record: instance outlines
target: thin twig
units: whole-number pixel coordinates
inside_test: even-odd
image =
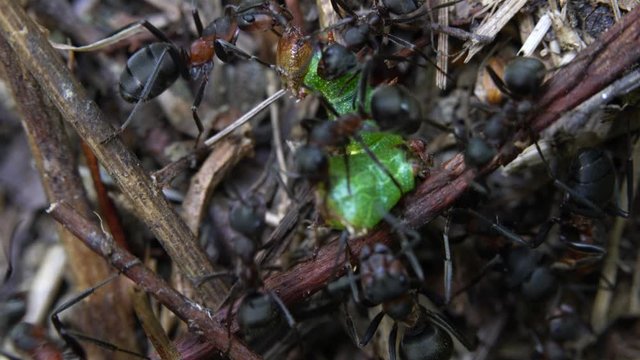
[[[117,245],[109,235],[104,233],[97,224],[88,220],[66,203],[53,203],[48,210],[51,216],[85,243],[85,245],[108,260],[111,265],[134,282],[142,289],[155,298],[189,325],[191,331],[203,333],[208,341],[221,351],[228,348],[230,357],[234,359],[261,359],[258,355],[250,351],[241,341],[234,337],[228,338],[226,329],[219,323],[213,320],[210,310],[189,299],[178,292],[162,279],[141,263],[139,259]]]
[[[0,37],[0,61],[12,90],[22,117],[22,122],[30,142],[32,155],[40,174],[49,202],[66,201],[86,215],[91,214],[91,208],[77,170],[77,163],[59,112],[52,106],[39,86],[20,61],[16,61],[16,55],[4,39]],[[89,300],[89,306],[77,308],[75,314],[83,332],[134,349],[135,345],[134,326],[129,315],[130,307],[123,283],[117,282],[109,286],[109,292],[101,293]],[[83,290],[101,281],[109,275],[110,267],[98,256],[88,249],[67,231],[60,227],[58,233],[66,252],[69,265],[76,289]],[[99,357],[98,349],[91,347],[88,353],[94,357]]]

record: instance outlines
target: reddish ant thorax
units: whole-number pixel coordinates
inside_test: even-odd
[[[211,35],[209,36],[204,36],[194,41],[191,45],[189,51],[189,64],[193,67],[201,66],[211,61],[215,55],[214,46],[215,35]]]

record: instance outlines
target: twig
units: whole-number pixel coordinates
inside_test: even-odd
[[[180,359],[180,354],[165,332],[155,314],[149,302],[148,294],[138,290],[134,289],[132,296],[134,308],[137,317],[147,337],[162,360],[163,359]]]
[[[16,61],[23,63],[69,124],[73,126],[80,136],[89,146],[108,172],[138,210],[142,220],[161,243],[169,255],[187,277],[193,279],[211,272],[212,268],[205,254],[199,246],[190,230],[164,198],[162,192],[154,185],[136,157],[117,138],[107,141],[115,129],[109,125],[101,111],[86,95],[83,88],[76,82],[41,32],[17,3],[11,0],[0,0],[0,31],[16,54]],[[218,281],[212,281],[199,288],[199,293],[208,305],[217,306],[222,300],[225,287]]]
[[[610,313],[611,303],[614,297],[614,293],[610,287],[615,287],[617,280],[617,273],[620,261],[620,247],[622,235],[628,219],[617,217],[611,229],[607,243],[607,251],[602,268],[601,273],[598,290],[594,299],[591,320],[591,325],[596,334],[600,334],[610,322]],[[626,181],[622,181],[620,195],[621,200],[618,206],[625,210],[629,205],[627,199],[627,186]],[[633,163],[637,164],[640,159],[640,143],[636,142],[632,149],[632,157]],[[632,187],[634,195],[637,192],[638,166],[631,179],[636,179]]]
[[[102,232],[98,225],[88,220],[66,203],[53,203],[48,210],[51,216],[85,243],[85,245],[108,260],[111,265],[133,281],[142,289],[155,298],[189,325],[191,331],[200,332],[218,349],[222,351],[228,347],[230,357],[234,359],[260,359],[260,357],[249,350],[243,343],[233,336],[229,339],[225,328],[212,319],[210,310],[201,306],[182,295],[140,262],[140,260],[117,245],[109,235]]]
[[[536,108],[545,110],[532,123],[533,130],[538,132],[547,127],[567,111],[572,109],[617,79],[637,62],[639,56],[638,47],[640,43],[640,9],[636,7],[633,11],[629,12],[621,21],[617,23],[606,32],[600,38],[578,54],[573,62],[560,70],[552,77],[547,86],[547,90],[537,103]]]
[[[234,131],[238,128],[243,125],[254,117],[260,112],[268,107],[274,102],[286,94],[287,90],[285,89],[281,89],[254,107],[248,112],[221,131],[205,141],[204,144],[207,146],[211,146],[213,145]]]
[[[92,212],[77,170],[77,164],[59,113],[46,98],[45,94],[20,61],[16,61],[16,55],[5,40],[0,37],[0,62],[22,115],[22,122],[30,142],[31,150],[41,177],[49,202],[66,201],[86,215]],[[109,286],[109,293],[102,293],[92,298],[89,302],[90,307],[78,308],[75,314],[83,332],[133,349],[136,345],[133,332],[134,326],[128,314],[130,310],[129,301],[123,290],[124,284],[117,282]],[[98,256],[88,249],[67,231],[60,227],[59,235],[66,252],[70,269],[77,289],[84,289],[92,286],[107,277],[111,268]],[[90,348],[89,353],[97,358],[99,349]]]
[[[253,150],[253,144],[249,139],[245,138],[235,139],[230,138],[218,144],[203,164],[198,172],[191,179],[189,188],[183,202],[183,218],[193,233],[198,235],[199,229],[203,214],[206,210],[209,199],[215,188],[233,166]]]
[[[116,208],[113,202],[109,196],[106,187],[101,179],[100,173],[99,164],[97,159],[89,147],[82,141],[81,147],[86,160],[97,195],[98,205],[100,213],[107,225],[111,234],[119,245],[128,250],[130,250],[121,221]]]

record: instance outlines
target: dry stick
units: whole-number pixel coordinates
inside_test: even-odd
[[[73,126],[83,140],[90,146],[94,153],[132,203],[139,211],[141,219],[158,239],[174,262],[179,265],[184,275],[191,279],[199,277],[212,272],[212,267],[192,233],[166,200],[159,188],[154,185],[136,157],[117,138],[103,143],[115,130],[106,120],[104,115],[95,104],[87,97],[83,88],[73,77],[62,62],[59,56],[17,2],[10,0],[0,0],[0,32],[17,55],[15,60],[24,64],[69,124]],[[210,281],[199,288],[199,294],[208,306],[215,307],[220,304],[226,292],[226,287],[219,281]]]
[[[31,151],[40,175],[44,189],[50,202],[67,201],[84,214],[89,216],[91,208],[78,173],[74,152],[69,143],[60,114],[48,100],[33,77],[29,73],[15,58],[15,54],[4,39],[0,37],[0,67],[4,68],[5,78],[12,89],[17,104],[22,116],[22,123],[29,140]],[[131,308],[123,283],[117,282],[109,285],[108,290],[100,293],[88,300],[88,303],[74,310],[82,331],[95,337],[132,349],[136,347],[133,321],[129,315]],[[110,266],[99,256],[88,249],[71,234],[63,228],[59,226],[58,233],[65,250],[76,289],[83,290],[105,279],[111,272]],[[87,350],[92,358],[102,358],[105,350],[90,346]]]
[[[102,181],[101,177],[99,164],[97,159],[89,147],[83,142],[81,142],[81,147],[86,160],[86,164],[90,172],[92,180],[97,196],[98,206],[101,216],[107,225],[110,232],[116,242],[126,250],[130,250],[118,212],[112,200],[108,195],[108,191],[105,185]]]
[[[135,288],[132,294],[133,304],[136,315],[150,343],[151,343],[161,359],[180,359],[180,355],[174,344],[169,338],[159,321],[150,304],[148,294]]]
[[[201,334],[220,351],[224,351],[229,345],[229,354],[232,359],[260,359],[260,357],[249,350],[243,343],[233,336],[229,339],[225,328],[219,323],[213,320],[210,310],[201,306],[178,292],[156,274],[142,264],[139,259],[116,244],[111,236],[103,232],[97,224],[88,220],[66,203],[54,203],[48,210],[51,216],[85,243],[88,247],[108,260],[111,265],[133,281],[143,290],[147,292],[188,324],[191,331]]]
[[[536,108],[546,110],[536,118],[532,125],[534,131],[538,132],[547,127],[565,112],[577,106],[618,78],[638,61],[638,47],[640,43],[640,9],[635,8],[606,32],[602,34],[601,38],[579,53],[574,61],[560,70],[554,75],[546,86],[548,89],[537,103]]]

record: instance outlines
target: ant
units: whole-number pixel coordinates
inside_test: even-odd
[[[401,46],[409,49],[417,53],[422,57],[429,61],[426,55],[421,52],[416,46],[408,41],[390,33],[387,29],[391,26],[397,24],[409,23],[426,14],[424,11],[417,14],[409,15],[418,8],[413,0],[392,0],[382,1],[382,5],[375,5],[369,10],[360,16],[353,10],[342,0],[331,0],[332,7],[342,20],[329,28],[348,26],[342,30],[342,35],[347,48],[352,49],[360,49],[367,45],[376,52],[379,47],[379,43],[375,37],[382,36]],[[392,19],[389,13],[398,15]]]
[[[204,130],[202,123],[197,113],[197,108],[202,100],[212,67],[215,54],[220,41],[235,43],[239,32],[234,16],[231,16],[229,7],[226,16],[216,19],[205,28],[196,9],[192,11],[193,19],[197,29],[198,37],[190,46],[189,50],[177,47],[165,34],[146,20],[141,21],[140,25],[144,27],[160,41],[146,46],[140,49],[129,58],[120,78],[119,89],[121,96],[127,101],[136,103],[134,108],[120,128],[112,137],[116,136],[127,127],[140,104],[156,97],[166,90],[181,76],[186,79],[196,79],[205,76],[199,86],[191,109],[193,118],[198,129],[197,143]]]
[[[556,177],[537,143],[534,139],[534,145],[548,172],[553,181],[554,186],[564,191],[565,195],[561,208],[565,218],[570,214],[582,216],[586,218],[601,218],[608,214],[614,216],[628,218],[633,197],[633,163],[631,157],[630,137],[628,137],[628,155],[626,167],[628,207],[626,211],[619,208],[611,203],[615,192],[615,168],[611,160],[603,150],[595,148],[587,148],[581,149],[573,160],[569,169],[568,179],[566,183]],[[515,118],[522,124],[523,117],[530,115],[532,104],[528,99],[535,95],[542,87],[546,71],[543,63],[536,58],[518,57],[505,67],[504,84],[494,71],[489,67],[488,72],[497,86],[513,100],[506,103],[504,110],[504,118],[511,119]],[[553,217],[543,228],[531,246],[536,248],[543,242],[553,223],[558,223],[575,227],[560,219]],[[567,241],[575,247],[577,242]]]
[[[138,50],[128,60],[119,82],[119,90],[122,97],[129,102],[135,102],[134,108],[116,133],[110,136],[108,140],[118,135],[128,126],[141,103],[153,99],[169,88],[180,76],[188,80],[195,80],[203,78],[198,88],[191,108],[194,121],[198,129],[197,145],[204,129],[197,110],[202,100],[206,86],[209,80],[209,75],[213,67],[215,55],[224,62],[229,61],[233,54],[246,58],[255,58],[239,49],[234,45],[241,29],[237,21],[238,15],[235,7],[227,6],[223,17],[216,19],[204,27],[197,10],[193,10],[193,19],[197,29],[198,38],[191,43],[189,49],[180,48],[176,45],[160,30],[146,20],[137,23],[144,27],[159,40]]]
[[[367,246],[362,249],[360,255],[360,272],[359,276],[365,302],[373,306],[382,304],[382,310],[372,320],[360,342],[359,346],[364,346],[370,342],[385,314],[389,316],[395,321],[389,336],[389,359],[396,359],[396,349],[398,326],[399,321],[408,326],[400,342],[400,351],[403,359],[422,359],[443,360],[451,358],[453,350],[452,334],[468,349],[475,347],[462,334],[452,326],[442,316],[427,309],[417,301],[417,295],[410,293],[411,282],[405,267],[400,260],[393,256],[389,248],[379,243],[374,245],[373,250]]]
[[[225,303],[229,303],[229,309],[227,313],[227,330],[231,332],[231,317],[234,303],[239,291],[243,290],[247,293],[242,297],[236,313],[240,328],[245,335],[258,331],[273,323],[279,308],[290,327],[295,329],[296,323],[293,317],[279,297],[271,291],[262,292],[263,284],[259,266],[255,259],[260,246],[259,238],[265,225],[264,220],[265,210],[264,205],[255,199],[242,201],[233,207],[229,214],[229,224],[238,234],[231,239],[229,243],[235,262],[235,268],[233,272],[224,271],[203,276],[195,281],[196,287],[211,279],[223,276],[228,276],[237,280],[237,284],[233,287],[227,297]]]

